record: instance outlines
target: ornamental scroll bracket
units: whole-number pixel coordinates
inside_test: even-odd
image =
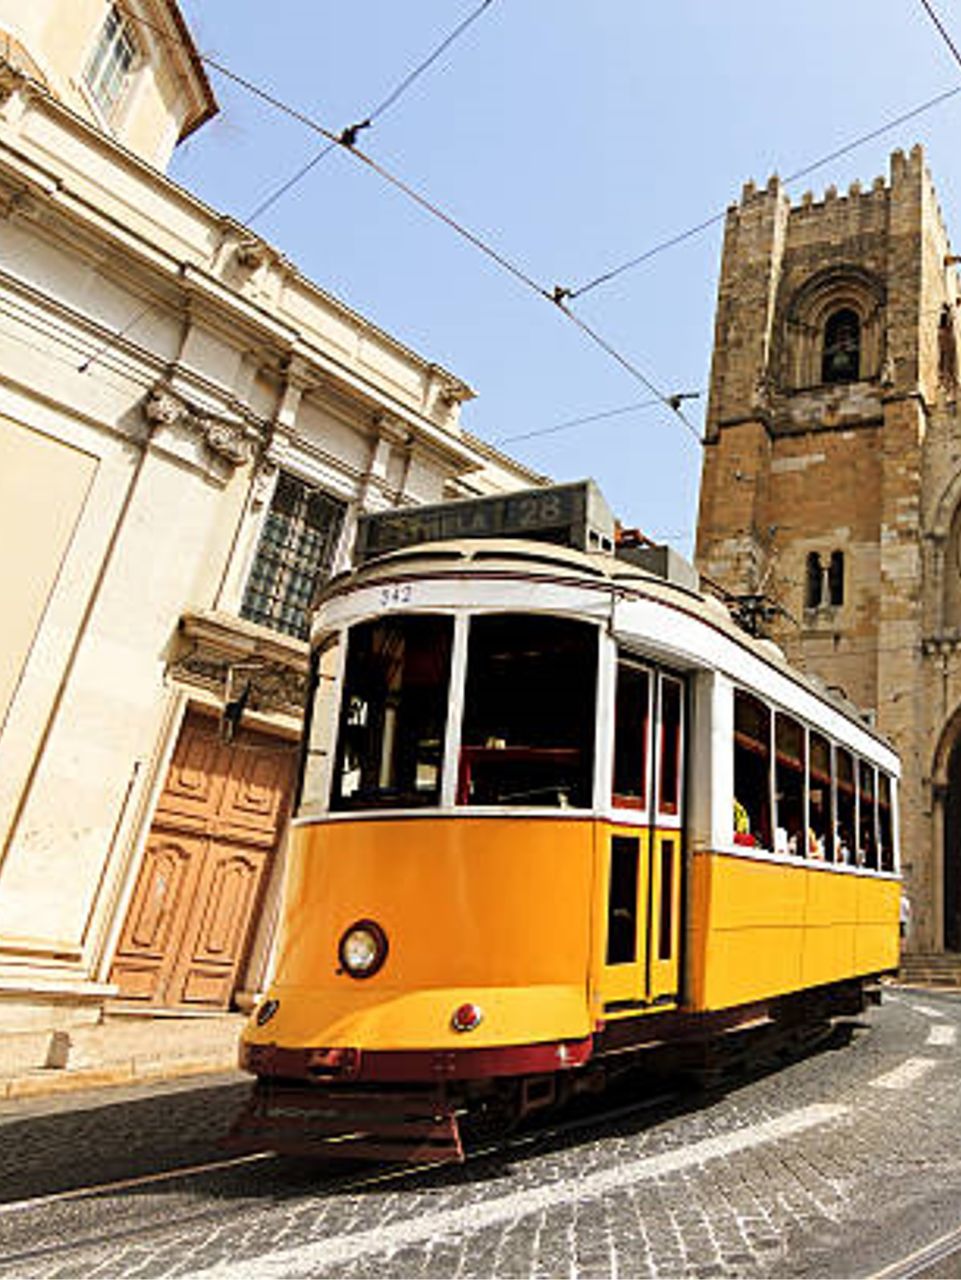
[[[234,468],[246,463],[251,459],[253,451],[252,439],[253,435],[243,423],[213,414],[190,403],[171,389],[168,384],[160,383],[152,389],[143,404],[144,416],[152,428],[182,429],[197,437],[214,456]]]
[[[0,105],[3,104],[17,92],[26,90],[29,83],[29,77],[18,67],[5,57],[0,56]]]
[[[245,709],[266,714],[302,715],[307,694],[308,682],[306,671],[281,661],[255,657],[246,657],[240,660],[212,649],[200,642],[195,642],[168,665],[168,676],[184,686],[203,689],[211,693],[225,706],[245,691],[244,701]]]

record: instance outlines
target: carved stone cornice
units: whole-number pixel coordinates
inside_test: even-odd
[[[961,633],[956,630],[925,636],[921,643],[921,652],[924,657],[934,657],[947,658],[958,653],[961,648]]]
[[[211,453],[232,467],[247,463],[253,455],[253,435],[243,423],[214,414],[191,404],[163,382],[151,389],[143,403],[144,416],[151,427],[179,428],[197,436]]]
[[[308,682],[308,647],[306,643],[231,615],[212,612],[187,613],[180,619],[177,642],[167,668],[168,676],[184,686],[202,689],[226,703],[249,685],[245,707],[253,712],[299,717],[303,712]]]
[[[29,83],[29,77],[19,68],[5,58],[0,57],[0,105],[4,104],[13,94],[25,88]]]

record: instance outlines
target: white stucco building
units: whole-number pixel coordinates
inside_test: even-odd
[[[458,406],[473,393],[459,378],[416,354],[305,279],[278,250],[166,179],[162,171],[176,142],[217,110],[209,85],[174,0],[0,0],[0,569],[5,605],[0,621],[0,1026],[10,1032],[99,1018],[104,1006],[214,1010],[245,1002],[261,981],[269,953],[306,664],[305,609],[317,578],[346,564],[358,511],[531,485],[541,479],[460,431]],[[227,703],[243,704],[243,722],[226,742],[218,720]]]

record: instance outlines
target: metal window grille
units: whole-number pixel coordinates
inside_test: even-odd
[[[316,586],[329,575],[345,515],[345,504],[321,491],[313,489],[287,473],[280,473],[240,611],[242,616],[262,625],[305,639],[309,636],[309,608]]]
[[[116,7],[111,5],[85,74],[86,83],[105,118],[110,116],[121,96],[136,58],[136,46]]]

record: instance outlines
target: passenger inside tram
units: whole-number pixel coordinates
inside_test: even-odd
[[[735,694],[734,769],[735,819],[734,843],[748,847],[772,848],[770,801],[770,711],[761,701],[738,689]]]

